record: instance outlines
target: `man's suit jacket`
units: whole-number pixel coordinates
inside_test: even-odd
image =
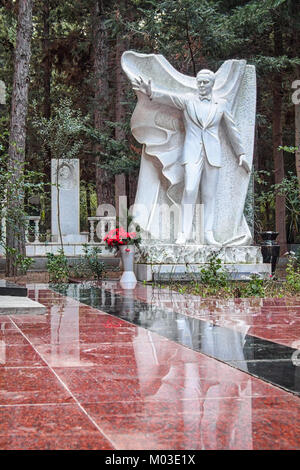
[[[185,129],[186,133],[182,158],[182,164],[193,163],[199,162],[202,157],[202,144],[204,147],[208,161],[212,166],[221,167],[222,163],[221,152],[221,145],[219,135],[219,128],[222,120],[225,122],[230,142],[237,157],[245,153],[241,140],[240,135],[231,115],[226,108],[228,103],[224,100],[217,102],[212,98],[210,111],[204,122],[201,117],[201,110],[202,102],[196,94],[179,95],[175,94],[157,92],[153,91],[150,97],[151,100],[170,106],[174,107],[183,111]]]

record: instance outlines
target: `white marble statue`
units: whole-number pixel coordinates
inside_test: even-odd
[[[181,207],[181,222],[176,235],[176,243],[181,244],[188,243],[192,238],[193,221],[196,202],[204,205],[204,244],[217,246],[228,245],[249,245],[251,241],[251,234],[243,214],[252,163],[255,116],[256,91],[255,68],[247,65],[244,60],[227,60],[216,73],[205,69],[200,71],[195,78],[178,73],[162,55],[146,55],[128,51],[122,55],[122,67],[129,78],[138,97],[138,102],[131,121],[133,135],[140,143],[144,144],[136,199],[133,213],[136,220],[145,232],[149,232],[151,239],[159,239],[160,222],[158,213],[161,206],[174,204]]]

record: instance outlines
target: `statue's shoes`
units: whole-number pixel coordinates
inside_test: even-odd
[[[219,247],[222,247],[222,244],[221,244],[214,239],[213,232],[211,231],[207,231],[209,232],[205,232],[204,236],[205,244],[207,245],[211,245]]]
[[[177,237],[176,242],[175,240],[175,244],[185,244],[186,242],[186,238],[184,233],[180,232]]]

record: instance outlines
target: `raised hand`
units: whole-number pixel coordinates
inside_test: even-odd
[[[133,88],[133,89],[141,92],[145,94],[149,97],[151,96],[152,92],[151,84],[151,80],[150,78],[147,84],[140,75],[139,78],[135,78],[132,80]]]

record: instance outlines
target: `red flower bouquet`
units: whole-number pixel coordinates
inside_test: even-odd
[[[123,227],[122,227],[111,230],[104,238],[104,240],[107,244],[109,249],[117,249],[121,246],[128,245],[138,245],[140,241],[140,237],[139,235],[138,237],[136,232],[126,232]]]

